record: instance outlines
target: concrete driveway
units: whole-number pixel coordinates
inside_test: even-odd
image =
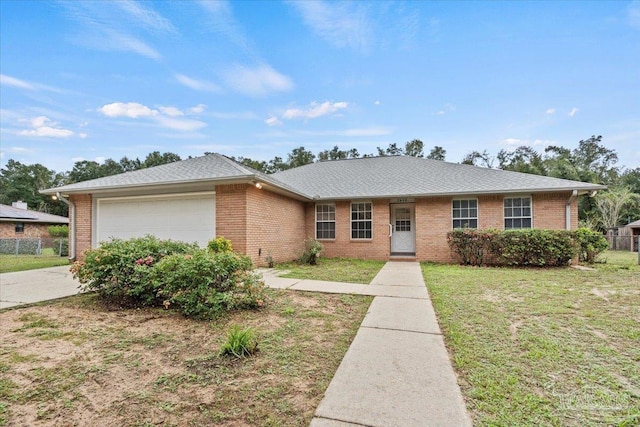
[[[79,282],[73,279],[72,275],[69,270],[69,266],[54,267],[34,270],[18,272],[13,272],[0,274],[0,309],[15,306],[49,300],[73,295],[78,293]]]

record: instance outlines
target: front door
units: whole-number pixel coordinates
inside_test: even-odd
[[[415,255],[415,232],[414,205],[391,205],[392,214],[391,217],[391,255]]]

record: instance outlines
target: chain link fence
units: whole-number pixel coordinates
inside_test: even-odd
[[[2,238],[0,241],[0,254],[11,255],[27,255],[50,256],[58,256],[65,257],[69,255],[69,238]]]

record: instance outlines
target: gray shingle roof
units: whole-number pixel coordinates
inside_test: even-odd
[[[606,187],[598,185],[529,174],[472,166],[427,159],[403,156],[389,156],[320,162],[273,174],[274,178],[313,196],[317,199],[338,199],[441,195],[503,193],[580,190],[585,191],[601,189]]]
[[[51,214],[13,207],[11,206],[0,204],[0,221],[7,221],[34,222],[62,224],[68,224],[69,221],[67,217],[60,216]]]
[[[604,186],[541,176],[405,156],[376,157],[320,162],[269,175],[260,172],[236,162],[220,154],[211,154],[205,156],[54,188],[42,191],[49,195],[57,192],[72,193],[87,193],[113,189],[157,185],[202,182],[217,182],[233,180],[246,181],[259,180],[308,199],[321,199],[384,198],[439,195],[505,193],[578,190],[583,191],[604,189]]]
[[[299,192],[283,183],[275,182],[270,176],[234,161],[225,156],[215,153],[158,166],[66,185],[41,191],[46,194],[53,194],[57,192],[74,193],[82,193],[119,188],[182,183],[232,180],[236,179],[249,181],[257,179],[295,193]]]

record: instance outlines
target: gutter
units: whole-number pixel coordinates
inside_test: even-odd
[[[70,229],[69,238],[69,261],[74,262],[76,257],[75,251],[76,247],[76,230],[75,223],[76,219],[75,210],[75,204],[70,202],[61,195],[60,192],[56,192],[57,199],[68,205],[70,210],[69,213],[71,218],[69,222]]]

